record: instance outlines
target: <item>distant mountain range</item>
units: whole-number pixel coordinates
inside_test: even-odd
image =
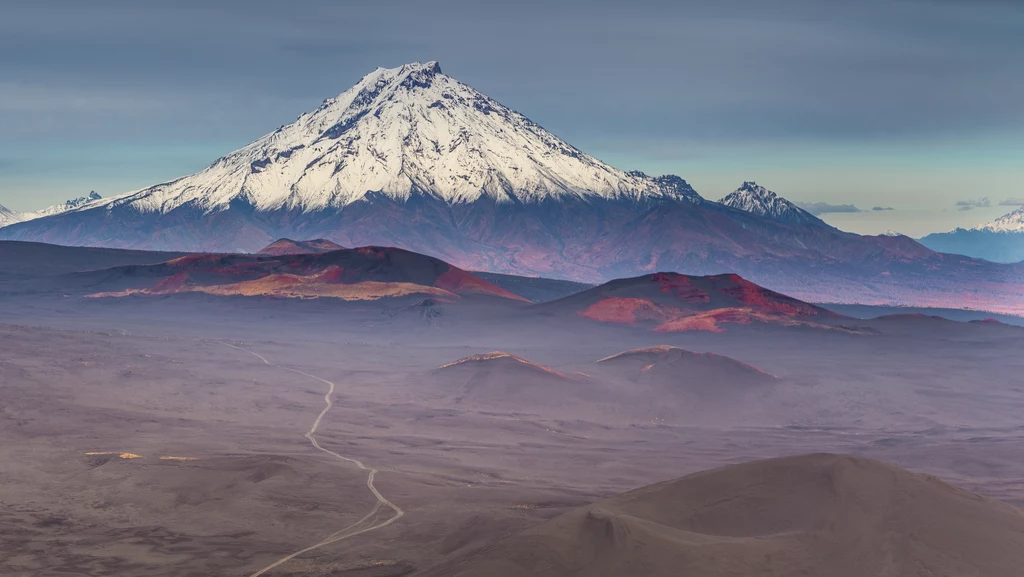
[[[664,271],[699,275],[737,273],[766,287],[809,301],[976,308],[1024,313],[1024,267],[999,265],[935,252],[904,236],[861,236],[837,230],[770,191],[749,181],[720,202],[707,201],[679,176],[653,176],[616,169],[572,147],[522,115],[446,75],[434,61],[373,71],[348,91],[251,144],[220,159],[199,173],[110,199],[95,201],[62,213],[0,228],[0,239],[41,241],[59,244],[217,252],[255,252],[278,238],[322,239],[344,246],[393,246],[433,255],[466,269],[597,282]]]
[[[922,244],[933,250],[970,256],[995,262],[1016,263],[1024,261],[1024,206],[990,223],[968,229],[960,228],[950,232],[932,234],[919,239]]]

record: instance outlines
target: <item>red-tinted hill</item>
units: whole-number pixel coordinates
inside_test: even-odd
[[[136,294],[159,295],[194,292],[218,295],[263,296],[294,298],[335,298],[345,300],[370,300],[410,296],[433,298],[443,301],[454,301],[466,296],[480,295],[521,301],[525,300],[474,275],[435,258],[395,248],[364,247],[320,253],[271,256],[231,254],[205,254],[182,257],[158,265],[122,267],[90,274],[104,290],[91,296],[112,297]]]
[[[610,323],[647,325],[657,332],[706,331],[721,332],[724,324],[766,323],[779,325],[824,327],[844,317],[825,309],[764,288],[733,274],[706,276],[691,276],[663,272],[634,278],[616,280],[544,306],[550,311],[568,311],[591,320]]]
[[[268,245],[256,253],[260,255],[269,255],[276,256],[300,254],[312,254],[329,252],[346,248],[327,239],[316,239],[304,241],[296,241],[291,239],[283,238]]]

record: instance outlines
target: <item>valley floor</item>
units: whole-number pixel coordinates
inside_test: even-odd
[[[953,484],[1019,505],[1024,503],[1024,428],[1016,423],[1024,402],[1021,336],[908,325],[876,336],[826,335],[801,332],[659,335],[618,328],[587,330],[588,326],[536,320],[489,325],[457,314],[430,319],[349,308],[327,311],[301,306],[259,310],[208,301],[108,306],[25,300],[0,309],[0,536],[0,574],[16,576],[119,575],[154,576],[251,575],[286,555],[320,542],[371,513],[377,500],[367,487],[367,472],[316,450],[304,436],[324,407],[325,380],[337,383],[332,406],[315,435],[322,447],[376,468],[375,487],[405,515],[390,525],[321,547],[269,571],[266,575],[342,575],[384,577],[415,574],[584,504],[634,488],[715,466],[771,456],[824,451],[861,454],[941,477]],[[567,374],[595,372],[594,361],[624,349],[665,343],[732,356],[782,377],[776,392],[755,399],[756,418],[738,420],[727,406],[700,423],[570,407],[558,419],[541,409],[500,410],[454,402],[436,367],[472,354],[503,349]],[[269,364],[224,342],[268,358]]]

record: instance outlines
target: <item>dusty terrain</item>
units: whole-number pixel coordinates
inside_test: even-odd
[[[750,462],[700,473],[639,489],[577,510],[502,541],[477,554],[433,569],[431,575],[487,575],[492,577],[589,575],[599,577],[625,575],[665,576],[827,575],[837,577],[859,577],[869,575],[901,575],[1015,577],[1024,561],[1024,517],[1016,508],[949,486],[939,480],[866,459],[840,455],[814,454]]]
[[[1019,416],[1024,408],[1024,329],[991,323],[959,323],[916,315],[854,321],[861,333],[752,324],[717,333],[655,333],[646,328],[471,300],[423,309],[378,304],[183,295],[94,300],[52,291],[24,292],[16,282],[0,301],[0,563],[2,575],[250,576],[297,551],[340,537],[263,573],[267,575],[323,575],[384,576],[436,574],[490,550],[498,542],[567,512],[636,488],[751,459],[828,451],[876,458],[1013,505],[1024,505],[1024,435]],[[373,487],[404,515],[382,528],[397,512],[380,503],[367,484],[368,472],[342,456],[375,470]],[[657,348],[598,363],[631,349],[666,345],[713,356]],[[321,451],[305,435],[323,414],[313,436]],[[509,356],[473,356],[503,350]],[[334,383],[329,411],[324,398]]]

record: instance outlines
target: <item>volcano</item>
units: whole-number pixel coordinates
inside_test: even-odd
[[[255,252],[278,238],[322,238],[343,246],[392,246],[438,257],[463,269],[566,279],[591,283],[667,270],[695,276],[735,272],[761,285],[808,301],[982,309],[1011,313],[1024,312],[1024,266],[998,264],[931,251],[908,237],[861,236],[837,230],[750,181],[720,203],[703,199],[685,180],[675,175],[655,176],[613,168],[567,143],[519,113],[443,73],[435,61],[373,71],[344,93],[249,145],[223,157],[196,174],[108,199],[95,200],[62,213],[0,227],[0,239],[38,241],[58,244],[205,252]]]

